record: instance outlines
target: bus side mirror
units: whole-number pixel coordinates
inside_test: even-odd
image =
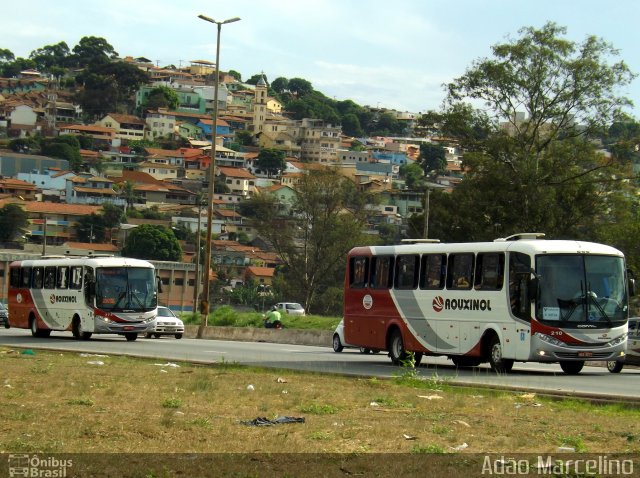
[[[530,302],[537,300],[538,294],[539,285],[539,281],[538,277],[529,278],[529,279],[527,283],[527,289],[528,295],[527,297]]]
[[[163,292],[162,281],[160,278],[157,278],[157,287],[158,293],[162,293]]]
[[[635,280],[634,278],[629,278],[628,281],[628,285],[629,295],[632,296],[636,295],[636,291]]]

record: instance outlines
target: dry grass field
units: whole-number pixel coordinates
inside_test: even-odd
[[[404,453],[413,456],[428,454],[529,453],[555,453],[563,446],[581,453],[640,453],[640,410],[611,405],[596,405],[574,400],[554,401],[527,394],[501,393],[452,387],[434,377],[429,380],[418,380],[409,369],[402,369],[393,380],[362,379],[242,367],[224,362],[207,366],[118,357],[17,350],[0,347],[0,453],[308,453],[353,453],[357,454]],[[304,418],[304,423],[285,423],[268,426],[242,424],[261,416],[271,420],[283,416]]]

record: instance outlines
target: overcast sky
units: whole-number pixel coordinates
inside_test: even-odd
[[[199,13],[220,20],[238,16],[242,21],[222,26],[220,68],[238,70],[244,79],[263,71],[270,81],[280,76],[288,78],[299,77],[310,81],[314,88],[338,100],[351,99],[360,104],[417,112],[438,109],[444,96],[442,84],[462,75],[475,59],[490,56],[492,45],[517,37],[519,29],[526,26],[539,28],[550,20],[567,27],[569,40],[582,41],[589,35],[601,37],[620,50],[620,56],[634,72],[640,73],[640,29],[636,26],[640,13],[640,2],[636,0],[609,2],[598,0],[309,0],[109,0],[16,0],[4,2],[0,10],[0,48],[7,48],[17,56],[28,57],[32,50],[65,40],[71,50],[83,36],[104,37],[121,56],[145,57],[160,65],[185,65],[192,60],[215,60],[216,26],[196,18]],[[640,118],[640,82],[638,78],[624,93],[637,105],[631,113]]]

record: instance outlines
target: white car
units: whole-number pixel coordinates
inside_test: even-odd
[[[158,306],[158,313],[156,320],[155,328],[151,331],[146,333],[146,338],[150,338],[152,337],[159,338],[163,335],[172,335],[177,339],[181,339],[184,333],[184,324],[182,320],[177,317],[168,307]]]
[[[358,347],[346,343],[344,337],[344,319],[340,321],[334,332],[332,343],[334,352],[338,353],[343,351],[344,348],[358,348]],[[364,354],[375,353],[379,353],[380,351],[376,349],[371,349],[363,347],[359,347],[359,351]]]
[[[290,315],[301,316],[305,316],[305,309],[299,303],[285,302],[275,304],[275,306],[279,312]]]
[[[627,349],[625,359],[618,361],[607,361],[607,369],[612,373],[620,373],[625,364],[640,366],[640,318],[636,317],[629,318],[628,329]]]

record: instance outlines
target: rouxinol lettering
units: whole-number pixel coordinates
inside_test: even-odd
[[[445,299],[444,309],[449,310],[454,310],[491,311],[490,300],[478,299]]]
[[[56,302],[76,303],[77,302],[77,298],[74,296],[56,296]]]

